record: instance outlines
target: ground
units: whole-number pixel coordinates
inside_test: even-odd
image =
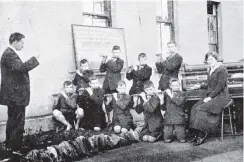
[[[243,136],[228,136],[224,138],[224,142],[221,142],[219,137],[213,137],[208,140],[203,144],[199,146],[192,146],[192,144],[186,143],[182,144],[177,142],[167,143],[167,144],[161,141],[154,143],[145,143],[143,142],[120,148],[100,153],[96,156],[92,157],[79,161],[80,162],[141,162],[179,162],[177,161],[184,162],[194,161],[199,162],[243,162]]]
[[[165,143],[161,140],[155,143],[149,143],[141,142],[115,149],[111,150],[107,150],[103,152],[100,152],[92,157],[87,158],[79,161],[80,162],[133,162],[178,162],[198,161],[209,162],[242,162],[243,158],[243,135],[235,136],[225,136],[223,142],[220,141],[220,137],[216,134],[215,136],[210,138],[203,144],[199,146],[192,146],[192,144],[186,143],[180,143],[176,141],[171,143]],[[69,132],[65,132],[55,133],[52,131],[33,135],[29,135],[24,138],[24,143],[25,149],[22,151],[26,154],[33,149],[38,149],[45,148],[49,146],[61,143],[63,141],[71,140],[80,135],[87,136],[91,136],[95,134],[99,134],[102,132],[86,131],[75,131],[73,130]],[[4,151],[4,142],[0,146],[0,161],[12,157]],[[103,133],[110,134],[109,131],[104,130]],[[12,161],[17,162],[14,158]]]

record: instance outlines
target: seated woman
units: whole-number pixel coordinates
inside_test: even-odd
[[[195,89],[203,88],[207,89],[205,98],[199,101],[192,107],[190,119],[190,128],[192,128],[195,136],[189,142],[194,142],[193,144],[194,146],[201,145],[207,138],[209,134],[215,132],[218,128],[220,116],[221,112],[225,105],[227,105],[230,100],[227,87],[227,82],[228,74],[227,70],[224,65],[220,62],[218,62],[219,58],[219,54],[213,51],[206,54],[205,58],[205,62],[207,62],[210,66],[207,83],[206,85],[197,85],[192,88]]]

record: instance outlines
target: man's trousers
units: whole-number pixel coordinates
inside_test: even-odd
[[[6,126],[6,147],[12,149],[13,151],[20,150],[22,147],[24,130],[25,120],[25,106],[15,105],[8,105],[8,118]]]

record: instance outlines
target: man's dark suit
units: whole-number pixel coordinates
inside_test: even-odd
[[[28,72],[40,64],[35,57],[30,58],[29,60],[23,63],[19,56],[15,52],[12,48],[7,48],[4,52],[1,59],[1,80],[0,101],[0,105],[8,105],[8,117],[6,129],[6,147],[10,148],[13,150],[19,150],[22,146],[23,135],[24,131],[25,115],[25,107],[29,105],[30,97],[30,83],[29,76]]]

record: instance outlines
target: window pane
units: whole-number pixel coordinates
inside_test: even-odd
[[[98,26],[107,27],[107,20],[105,19],[93,19],[93,26]]]
[[[209,31],[209,43],[217,44],[217,32],[213,31]]]
[[[216,51],[217,53],[217,45],[209,45],[209,51]]]
[[[211,31],[217,31],[217,17],[215,16],[210,16],[209,14],[208,19],[208,30]]]
[[[104,14],[104,1],[102,0],[94,0],[94,12],[92,13],[103,14]]]
[[[157,23],[157,53],[166,53],[167,51],[167,43],[170,41],[171,37],[171,26],[167,24],[163,23]]]
[[[157,31],[157,49],[156,53],[162,53],[161,39],[161,28],[160,23],[157,23],[156,29]]]
[[[83,1],[83,12],[93,13],[100,14],[104,14],[104,1],[102,0],[87,0]]]
[[[107,27],[108,21],[107,23],[107,19],[102,19],[96,18],[92,16],[84,15],[83,18],[84,18],[83,21],[83,25],[98,26]]]
[[[83,25],[92,25],[92,16],[83,15]]]
[[[166,0],[156,0],[156,15],[157,17],[161,17],[161,20],[168,20],[168,1]]]

